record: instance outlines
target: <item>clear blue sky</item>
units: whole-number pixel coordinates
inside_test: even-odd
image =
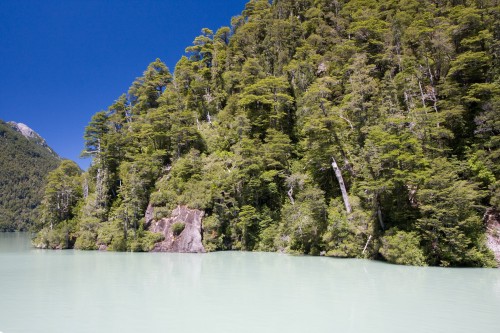
[[[231,17],[240,14],[248,0],[45,0],[0,0],[0,119],[25,123],[39,133],[60,156],[77,161],[84,169],[90,164],[90,160],[81,160],[79,155],[83,147],[83,131],[94,112],[106,109],[120,95],[125,92],[136,77],[140,76],[148,64],[158,58],[162,59],[173,73],[175,64],[204,26],[214,30],[222,26],[229,26]]]

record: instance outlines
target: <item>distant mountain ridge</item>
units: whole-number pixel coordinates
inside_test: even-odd
[[[36,220],[35,210],[41,202],[45,180],[48,173],[60,164],[61,159],[47,144],[45,140],[39,134],[23,123],[0,121],[0,231],[27,230]]]
[[[57,155],[49,146],[46,142],[46,140],[42,137],[35,131],[25,124],[23,123],[19,123],[12,121],[10,121],[6,123],[11,126],[11,128],[20,133],[26,138],[39,145],[47,149],[52,153],[55,155]]]

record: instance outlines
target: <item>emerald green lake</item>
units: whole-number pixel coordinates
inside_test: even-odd
[[[293,256],[271,253],[224,252],[204,254],[128,253],[37,250],[31,248],[28,234],[0,233],[0,332],[52,333],[65,332],[223,332],[371,332],[497,332],[500,325],[500,269],[450,269],[395,266],[375,261]]]

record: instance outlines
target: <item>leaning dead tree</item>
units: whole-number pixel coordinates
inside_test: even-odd
[[[371,239],[372,239],[372,235],[369,235],[369,237],[366,243],[362,252],[362,254],[364,254],[368,246]]]
[[[332,157],[332,164],[331,164],[336,176],[340,186],[343,199],[347,213],[349,215],[352,211],[347,192],[343,178],[340,170],[333,156]]]

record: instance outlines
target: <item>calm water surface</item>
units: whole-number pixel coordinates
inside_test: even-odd
[[[54,333],[63,332],[208,332],[308,332],[371,332],[500,332],[500,269],[450,269],[405,267],[364,260],[348,260],[314,257],[298,257],[269,253],[252,253],[230,252],[205,254],[113,253],[70,251],[48,251],[32,249],[27,234],[0,234],[0,332]]]

